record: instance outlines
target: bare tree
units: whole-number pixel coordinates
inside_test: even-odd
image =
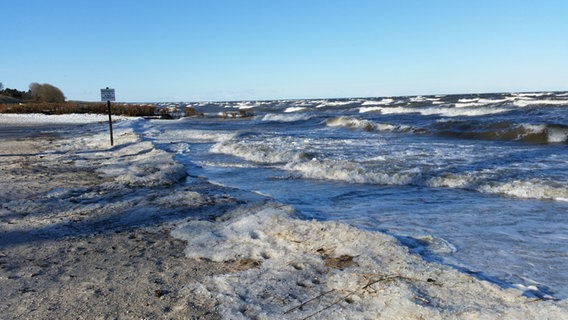
[[[3,84],[4,83],[0,82],[0,91],[2,91],[4,89]]]
[[[54,86],[49,84],[31,83],[29,87],[32,100],[36,101],[45,102],[64,102],[66,98],[65,97],[61,90]]]

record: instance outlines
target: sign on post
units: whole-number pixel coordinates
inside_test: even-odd
[[[101,100],[107,102],[107,106],[109,119],[110,139],[111,146],[113,146],[113,133],[112,129],[111,108],[111,101],[115,101],[115,93],[114,89],[109,89],[107,86],[106,89],[101,89]]]
[[[108,87],[105,89],[101,89],[101,100],[104,101],[115,101],[115,93],[114,89],[109,89]]]

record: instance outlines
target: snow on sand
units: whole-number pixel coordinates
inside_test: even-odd
[[[136,130],[144,120],[130,119],[115,124],[115,147],[110,148],[104,125],[94,123],[73,128],[57,137],[12,140],[0,137],[2,149],[0,239],[0,313],[11,318],[155,318],[292,319],[513,319],[568,318],[567,301],[555,301],[513,288],[503,288],[448,267],[424,261],[388,235],[359,230],[334,222],[303,221],[295,218],[293,209],[256,196],[210,184],[202,178],[194,177],[168,153],[139,137]],[[0,123],[14,125],[13,118],[0,116]],[[38,115],[34,121],[45,124]],[[65,123],[63,117],[52,123]]]

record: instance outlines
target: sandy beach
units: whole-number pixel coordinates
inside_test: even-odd
[[[568,314],[566,301],[535,294],[532,288],[502,287],[446,265],[425,261],[388,234],[360,230],[342,223],[298,220],[292,207],[276,203],[259,194],[220,186],[192,173],[192,169],[177,162],[173,153],[164,151],[135,131],[152,130],[152,123],[139,118],[116,122],[114,146],[110,147],[104,122],[75,123],[68,118],[58,117],[13,124],[15,118],[4,117],[5,124],[0,128],[0,312],[5,319],[424,319],[526,319],[561,318]]]
[[[152,208],[151,201],[185,187],[182,182],[151,188],[133,186],[126,191],[113,192],[100,186],[115,179],[96,172],[97,163],[104,157],[105,151],[92,159],[93,163],[76,164],[73,151],[66,149],[65,140],[89,133],[83,126],[75,125],[67,126],[67,134],[49,132],[62,127],[53,125],[4,126],[0,130],[0,200],[2,204],[0,215],[0,313],[4,319],[219,319],[214,306],[215,302],[195,295],[186,285],[212,275],[232,272],[256,266],[254,261],[215,262],[186,258],[184,254],[185,243],[170,236],[171,225],[166,221],[218,214],[233,205],[231,200],[217,201],[213,194],[205,206],[192,209],[166,208]],[[14,203],[29,203],[25,212],[14,210]],[[120,203],[127,197],[138,205],[125,206]],[[137,218],[129,217],[137,210],[145,212]],[[80,197],[90,193],[89,199]],[[196,180],[195,188],[200,188]]]

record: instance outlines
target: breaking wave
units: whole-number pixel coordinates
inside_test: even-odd
[[[285,114],[266,114],[262,119],[262,121],[266,121],[287,122],[291,122],[302,121],[312,119],[313,115],[305,113],[287,113]]]
[[[539,199],[565,201],[568,197],[568,184],[553,182],[531,178],[517,180],[509,182],[499,182],[500,171],[496,169],[474,170],[459,173],[432,171],[425,166],[405,167],[398,166],[388,161],[375,161],[371,159],[356,161],[344,159],[337,159],[326,157],[324,153],[307,152],[300,147],[294,146],[294,142],[281,139],[277,141],[227,141],[218,143],[211,148],[211,152],[232,155],[255,163],[274,166],[282,170],[290,171],[304,178],[312,179],[340,181],[347,183],[403,186],[408,185],[423,187],[459,189],[485,193],[497,194],[526,199]]]
[[[326,125],[332,127],[340,127],[356,129],[368,131],[384,131],[391,132],[395,131],[400,132],[405,132],[412,131],[412,128],[408,126],[396,125],[385,123],[376,123],[372,121],[368,120],[363,120],[351,117],[345,116],[340,117],[332,118],[325,120]]]
[[[287,147],[288,143],[285,139],[277,143],[256,143],[242,140],[240,141],[226,141],[213,145],[210,150],[213,153],[227,154],[258,163],[272,164],[289,162],[302,157],[302,153]]]
[[[497,114],[509,111],[511,110],[509,108],[487,107],[482,107],[468,108],[464,107],[458,108],[445,106],[429,107],[393,107],[372,106],[368,107],[360,107],[358,112],[363,113],[373,112],[387,115],[392,114],[420,114],[426,116],[437,115],[447,117],[459,117],[466,116],[470,117],[486,115]]]
[[[568,142],[568,126],[552,124],[539,124],[535,125],[529,124],[522,124],[507,122],[502,122],[490,123],[466,121],[438,121],[435,125],[437,133],[444,136],[469,139],[490,140],[517,141],[539,144],[560,143],[564,143]]]

